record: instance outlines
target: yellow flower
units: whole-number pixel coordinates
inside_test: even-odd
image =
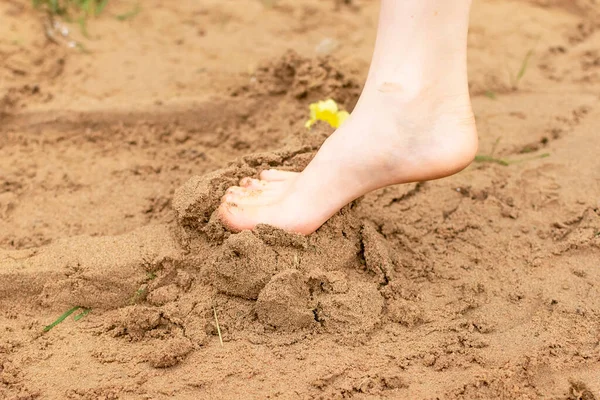
[[[330,124],[332,127],[337,128],[348,118],[349,114],[347,111],[339,110],[336,101],[329,99],[324,101],[320,101],[310,104],[310,119],[305,124],[306,128],[310,129],[313,124],[317,121],[324,121]]]

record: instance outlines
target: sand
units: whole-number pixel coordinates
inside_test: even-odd
[[[375,35],[378,1],[264,1],[142,2],[139,14],[123,21],[114,17],[134,9],[134,1],[111,2],[103,16],[88,22],[88,40],[72,24],[72,36],[85,45],[86,53],[50,42],[44,35],[43,16],[25,0],[6,0],[0,6],[0,399],[343,399],[600,399],[600,113],[600,5],[594,0],[475,0],[469,36],[470,87],[480,138],[480,158],[466,170],[448,179],[390,187],[364,196],[343,209],[314,234],[305,238],[266,226],[233,235],[212,214],[226,188],[242,177],[272,167],[298,171],[306,165],[332,129],[322,124],[307,132],[308,103],[331,97],[351,111],[364,81]],[[81,308],[46,333],[43,329],[76,305]]]

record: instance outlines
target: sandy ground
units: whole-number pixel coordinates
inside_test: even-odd
[[[0,12],[0,399],[295,399],[600,399],[600,107],[600,4],[595,0],[475,0],[469,37],[470,84],[481,144],[479,161],[452,178],[387,188],[363,197],[342,210],[314,234],[304,238],[262,226],[254,232],[228,233],[212,215],[225,188],[241,177],[272,166],[299,171],[332,129],[321,125],[308,132],[303,126],[311,101],[332,97],[351,111],[365,77],[374,40],[378,1],[143,1],[138,15],[123,22],[114,17],[135,8],[135,1],[113,1],[102,16],[88,23],[89,39],[81,38],[87,53],[50,42],[44,34],[44,17],[25,0],[2,0]],[[46,333],[42,329],[75,305],[82,308]],[[220,345],[215,312],[224,342]],[[73,318],[85,309],[92,310],[81,318]],[[75,24],[71,36],[82,37]]]

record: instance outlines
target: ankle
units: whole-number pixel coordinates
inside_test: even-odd
[[[434,123],[448,123],[455,119],[472,119],[473,117],[470,97],[466,83],[462,84],[453,82],[439,84],[434,82],[424,86],[417,82],[387,81],[377,86],[375,82],[371,82],[366,85],[352,114],[356,118],[368,124],[373,124],[373,116],[375,112],[381,119],[387,120],[388,116],[394,118],[397,123],[404,125],[408,124],[427,125]]]
[[[466,60],[466,54],[464,58],[459,55],[451,55],[442,68],[438,66],[432,67],[431,63],[415,60],[407,60],[407,62],[397,66],[394,70],[388,70],[384,67],[369,74],[361,97],[369,97],[373,94],[385,95],[396,101],[407,103],[437,98],[450,99],[457,97],[468,97],[468,82]]]

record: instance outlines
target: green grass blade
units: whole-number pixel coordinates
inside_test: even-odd
[[[101,0],[97,3],[96,10],[96,15],[98,15],[103,12],[108,3],[108,0]]]
[[[510,165],[533,160],[545,158],[550,156],[549,152],[538,155],[524,158],[516,160],[510,160],[495,158],[491,156],[487,155],[476,155],[474,159],[475,162],[484,162],[495,163],[504,166],[508,166]]]
[[[87,309],[85,309],[80,313],[74,316],[74,320],[77,321],[78,321],[82,318],[89,314],[89,312],[92,310],[89,308]]]
[[[54,14],[58,14],[60,9],[59,7],[58,0],[49,0],[49,4],[51,12]]]
[[[483,155],[476,155],[474,161],[477,162],[487,162],[496,163],[500,165],[507,166],[510,164],[508,161],[501,159],[495,158],[491,156]]]
[[[78,23],[80,27],[81,33],[82,33],[84,37],[89,38],[89,34],[87,28],[87,21],[85,17],[81,17],[78,19]]]
[[[494,143],[491,150],[490,155],[491,156],[493,157],[494,154],[501,139],[501,137],[498,137]]]
[[[92,14],[92,7],[93,1],[89,0],[83,0],[81,7],[84,11],[87,17],[88,16]]]
[[[55,321],[51,324],[47,326],[42,330],[45,332],[47,332],[63,321],[70,315],[82,307],[78,306],[75,306],[63,314]]]
[[[128,12],[118,15],[116,15],[116,18],[121,21],[124,21],[128,19],[132,18],[137,15],[140,11],[140,7],[139,4],[137,4],[134,9]]]
[[[527,53],[523,61],[515,80],[515,85],[519,84],[518,83],[524,75],[526,71],[529,61],[533,53],[533,49],[530,49]]]
[[[95,16],[99,15],[105,8],[110,0],[31,0],[34,7],[38,7],[45,5],[47,9],[51,14],[56,15],[66,16],[72,12],[76,14],[82,14],[86,17]]]
[[[539,159],[546,158],[550,156],[550,153],[544,153],[542,154],[530,157],[522,158],[523,159],[509,161],[509,164],[515,164],[528,161]]]
[[[496,99],[497,97],[495,93],[492,91],[488,90],[483,94],[487,97],[491,99]]]

